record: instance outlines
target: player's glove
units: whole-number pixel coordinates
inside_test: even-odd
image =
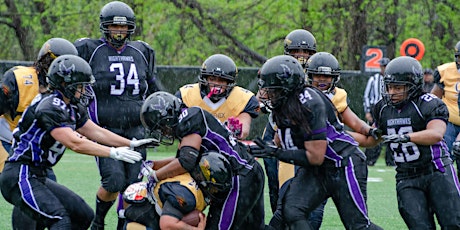
[[[140,179],[144,176],[148,178],[150,182],[153,178],[153,182],[158,182],[158,179],[156,175],[156,171],[152,168],[154,164],[153,161],[147,160],[148,161],[143,161],[142,163],[140,172],[138,176],[138,179]]]
[[[375,128],[371,128],[368,133],[368,136],[372,136],[375,140],[378,140],[382,135],[382,130]]]
[[[276,145],[268,143],[264,141],[259,137],[258,137],[252,141],[257,145],[249,145],[249,147],[248,151],[252,156],[262,158],[271,158],[276,157],[278,149]]]
[[[138,152],[131,150],[127,147],[116,147],[118,148],[112,147],[110,150],[110,158],[123,161],[130,163],[134,163],[142,159],[142,155]]]
[[[138,139],[134,138],[130,141],[130,149],[133,150],[135,148],[145,146],[150,146],[148,147],[155,146],[159,146],[160,141],[154,138],[149,138],[137,140]]]
[[[456,157],[460,157],[460,141],[454,141],[452,147],[452,154],[456,156]]]
[[[242,132],[242,128],[243,124],[241,123],[240,122],[238,118],[233,117],[229,117],[226,123],[228,129],[232,132],[234,136],[238,139],[241,137]]]
[[[383,143],[405,143],[410,142],[410,136],[409,136],[406,134],[393,134],[391,135],[386,135],[382,136],[384,140],[383,139]]]

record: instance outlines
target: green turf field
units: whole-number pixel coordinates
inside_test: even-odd
[[[368,194],[368,209],[371,220],[385,229],[407,229],[397,209],[394,174],[395,174],[394,168],[385,166],[384,160],[382,157],[375,166],[369,167]],[[93,157],[84,155],[76,154],[68,150],[59,163],[54,168],[59,183],[63,184],[84,198],[89,205],[94,209],[95,203],[95,195],[99,185],[99,174]],[[335,207],[330,199],[325,209],[325,215],[322,227],[321,229],[329,230],[344,229],[341,223]],[[11,229],[11,214],[12,206],[0,197],[0,229]],[[148,159],[160,159],[166,157],[175,155],[175,149],[172,147],[166,148],[162,147],[156,151],[149,151]],[[110,211],[106,219],[106,229],[112,230],[116,228],[117,219],[116,219],[115,205]],[[265,188],[266,219],[267,223],[271,217],[271,213],[269,209],[268,189]]]

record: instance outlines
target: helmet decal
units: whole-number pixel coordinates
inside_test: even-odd
[[[66,67],[64,62],[60,62],[59,65],[59,71],[56,73],[60,76],[63,77],[65,82],[70,82],[71,80],[71,75],[75,70],[75,65],[73,64],[72,63],[70,67]]]

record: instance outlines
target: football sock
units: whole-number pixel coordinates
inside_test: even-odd
[[[97,195],[96,198],[96,209],[94,222],[100,225],[104,225],[104,220],[106,215],[114,203],[116,201],[102,201]]]

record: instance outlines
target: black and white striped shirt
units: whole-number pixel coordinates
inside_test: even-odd
[[[369,79],[366,86],[364,93],[363,102],[364,112],[366,113],[371,112],[371,107],[372,107],[382,98],[381,93],[382,81],[381,83],[383,77],[381,73],[377,73],[372,76]]]

